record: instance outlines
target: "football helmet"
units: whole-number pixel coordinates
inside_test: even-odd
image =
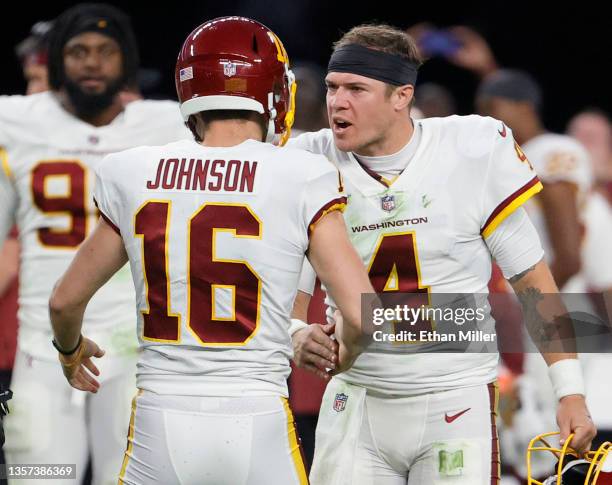
[[[612,443],[608,442],[603,443],[596,451],[590,451],[581,456],[568,446],[573,435],[570,435],[563,446],[551,446],[547,440],[558,436],[560,432],[551,432],[536,436],[530,441],[527,451],[527,472],[529,485],[612,485],[612,447]],[[558,461],[554,474],[542,481],[532,478],[531,468],[532,456],[534,452],[550,452],[556,456]],[[558,439],[554,438],[558,443]]]
[[[287,53],[279,38],[267,27],[251,19],[233,16],[214,19],[199,26],[187,37],[179,53],[175,73],[175,81],[182,115],[186,122],[195,113],[210,110],[252,110],[265,116],[268,127],[265,140],[283,145],[289,137],[294,118],[296,84],[294,75],[290,69]]]

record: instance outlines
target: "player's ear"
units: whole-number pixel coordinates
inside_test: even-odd
[[[412,101],[414,94],[414,86],[409,84],[396,87],[392,95],[392,101],[395,111],[401,111],[409,107]]]

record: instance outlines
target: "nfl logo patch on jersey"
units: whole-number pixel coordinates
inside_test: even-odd
[[[343,393],[338,393],[335,398],[333,408],[336,412],[341,412],[345,410],[347,399],[348,401],[348,395],[347,395]]]
[[[387,195],[381,198],[381,206],[383,210],[389,212],[395,209],[395,197],[392,195]]]
[[[224,70],[224,75],[228,77],[233,77],[236,73],[236,64],[231,61],[227,61],[229,62],[223,62]]]

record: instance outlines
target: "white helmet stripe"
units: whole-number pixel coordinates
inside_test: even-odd
[[[180,109],[184,120],[187,121],[190,116],[201,111],[218,110],[243,110],[254,111],[263,114],[265,109],[260,102],[250,98],[237,96],[214,95],[190,99],[181,104]]]

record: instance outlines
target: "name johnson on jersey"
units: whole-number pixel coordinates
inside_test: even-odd
[[[193,190],[215,192],[221,191],[228,192],[240,191],[252,193],[254,189],[254,182],[258,161],[225,160],[219,159],[209,160],[178,158],[161,158],[158,164],[155,177],[147,181],[147,189],[154,190],[160,189],[169,190]]]

